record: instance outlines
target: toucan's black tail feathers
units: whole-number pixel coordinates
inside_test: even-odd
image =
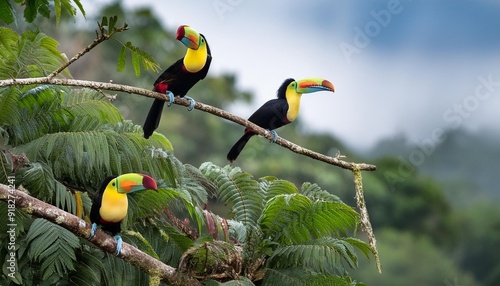
[[[233,146],[230,150],[227,155],[227,158],[231,163],[235,161],[238,156],[247,143],[248,141],[255,133],[250,132],[246,132]]]
[[[148,139],[157,128],[158,128],[162,113],[165,101],[157,99],[155,99],[150,109],[143,126],[144,136],[144,138]]]

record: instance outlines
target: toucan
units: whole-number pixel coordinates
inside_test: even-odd
[[[187,92],[200,80],[204,79],[208,72],[212,58],[209,46],[204,36],[196,31],[192,28],[186,25],[181,25],[178,29],[176,35],[176,39],[180,41],[187,47],[187,51],[184,57],[178,60],[170,66],[158,77],[154,83],[153,91],[166,94],[170,97],[170,102],[173,102],[174,96],[185,97],[191,101],[190,110],[194,107],[195,101],[191,98],[186,96]],[[144,138],[148,139],[157,128],[160,121],[165,100],[155,99],[146,118],[143,128],[144,132]]]
[[[334,92],[334,87],[332,83],[327,80],[320,78],[308,78],[297,81],[289,77],[282,83],[277,92],[277,98],[268,101],[253,113],[247,120],[263,128],[268,129],[273,133],[274,137],[273,141],[277,140],[277,133],[273,130],[290,123],[296,119],[299,111],[301,95],[305,93],[311,93],[319,91],[329,91]],[[252,129],[246,128],[243,136],[233,145],[226,157],[231,163],[235,161],[238,156],[250,138],[256,134]]]
[[[127,194],[138,191],[149,189],[157,191],[157,185],[154,179],[146,175],[134,173],[129,173],[118,176],[111,176],[106,178],[103,182],[99,190],[93,200],[90,213],[90,219],[92,226],[90,237],[94,237],[97,225],[101,225],[103,230],[110,232],[114,237],[117,243],[115,255],[120,253],[122,245],[122,240],[119,234],[121,231],[121,222],[127,214],[128,208],[128,203]]]

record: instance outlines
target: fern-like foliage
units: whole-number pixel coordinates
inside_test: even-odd
[[[85,285],[90,286],[95,285],[99,285],[101,281],[100,278],[100,273],[106,270],[104,268],[104,264],[102,261],[103,253],[94,248],[84,244],[81,248],[76,249],[75,253],[77,262],[79,263],[75,263],[75,271],[70,272],[66,279],[73,285]]]
[[[132,60],[132,66],[134,70],[136,77],[140,77],[141,71],[141,66],[146,70],[150,69],[155,72],[159,71],[160,66],[154,59],[152,56],[139,48],[135,46],[130,42],[126,42],[125,44],[122,44],[122,48],[118,54],[117,64],[116,68],[118,73],[124,71],[127,58],[127,51],[130,52]],[[99,24],[100,29],[102,34],[106,33],[108,37],[112,37],[116,33],[121,32],[127,29],[128,25],[126,23],[121,27],[116,27],[117,21],[117,16],[109,17],[104,16]]]
[[[58,43],[57,41],[38,31],[27,31],[19,35],[10,29],[4,27],[0,27],[0,45],[2,52],[2,56],[0,60],[0,79],[38,77],[47,75],[59,67],[66,59],[63,53],[57,50]]]
[[[266,262],[269,268],[278,269],[288,269],[298,267],[306,269],[313,269],[319,273],[336,275],[344,275],[345,271],[344,262],[352,268],[357,268],[357,257],[354,246],[347,240],[330,237],[323,237],[318,239],[313,240],[299,244],[280,246],[275,250]]]
[[[308,183],[310,182],[305,182],[302,186],[300,192],[300,193],[304,195],[313,201],[317,201],[317,200],[329,202],[334,203],[342,203],[342,202],[339,197],[325,190],[321,189],[321,187],[316,184]]]
[[[368,258],[372,250],[368,244],[358,239],[346,236],[351,232],[355,231],[360,219],[358,214],[349,206],[345,204],[336,196],[322,189],[316,184],[304,183],[300,190],[292,183],[272,177],[265,177],[256,182],[251,175],[231,166],[220,168],[208,162],[199,167],[205,175],[217,185],[217,198],[232,208],[232,215],[229,225],[233,224],[233,231],[238,230],[239,235],[244,234],[247,238],[236,240],[245,242],[245,262],[250,265],[257,259],[266,258],[265,268],[266,274],[262,285],[313,285],[309,281],[317,281],[318,285],[357,285],[348,276],[347,267],[357,268],[358,264],[357,250],[362,251]],[[248,209],[260,213],[258,218],[248,219]],[[230,239],[235,239],[234,231]]]
[[[122,229],[131,231],[136,236],[123,234],[124,240],[165,261],[177,263],[184,251],[193,246],[192,240],[168,223],[163,210],[172,207],[182,210],[201,226],[202,222],[196,210],[205,204],[208,196],[207,189],[214,189],[213,184],[197,169],[192,166],[183,164],[173,155],[172,145],[163,135],[155,133],[149,140],[143,139],[142,127],[124,119],[116,107],[97,91],[49,85],[0,88],[0,133],[3,143],[12,154],[25,154],[31,163],[15,172],[16,186],[22,186],[33,196],[83,218],[88,217],[92,200],[104,177],[126,173],[146,173],[156,179],[159,185],[159,192],[141,192],[129,196],[129,212],[122,225]],[[60,227],[41,219],[34,219],[16,210],[16,240],[24,242],[18,251],[18,267],[25,266],[13,279],[3,276],[0,280],[45,285],[63,284],[70,285],[142,285],[148,282],[148,277],[137,269],[120,259],[104,254]],[[0,58],[0,78],[47,75],[61,64],[61,54],[55,50],[56,43],[41,33],[28,33],[18,37],[13,35],[9,29],[0,28],[0,32],[9,37],[0,39],[0,45],[9,47],[0,51],[6,58]],[[0,152],[3,168],[1,180],[5,184],[11,169],[11,163],[5,152]],[[7,218],[8,206],[2,202],[0,208],[2,219]],[[0,227],[2,241],[9,237],[4,222]],[[7,246],[1,246],[0,253],[4,258],[7,253]],[[31,59],[27,54],[38,55],[37,59]]]
[[[6,23],[6,24],[10,24],[14,22],[15,17],[14,16],[14,10],[10,3],[7,1],[1,1],[0,4],[0,20]]]
[[[59,275],[67,273],[70,271],[75,270],[74,262],[76,261],[75,249],[80,245],[79,239],[71,232],[57,225],[55,225],[43,219],[35,219],[32,224],[28,232],[26,239],[30,246],[28,256],[35,261],[41,262],[42,279],[46,279],[54,275]]]
[[[259,220],[261,226],[264,233],[270,235],[274,241],[287,244],[298,243],[325,236],[332,235],[338,236],[345,233],[350,229],[354,229],[359,221],[357,213],[350,207],[342,203],[334,203],[322,201],[312,201],[306,196],[299,194],[287,194],[276,196],[268,201]]]
[[[85,11],[80,1],[81,0],[55,0],[51,1],[47,0],[27,0],[25,1],[13,1],[17,4],[24,6],[24,11],[23,15],[26,22],[31,23],[40,15],[48,19],[51,15],[50,7],[54,7],[57,25],[60,21],[61,15],[63,8],[72,16],[75,17],[77,13],[77,8],[85,17]],[[9,1],[0,1],[0,20],[8,24],[15,22],[16,17],[14,16],[15,12]],[[76,6],[74,8],[72,1]]]
[[[364,286],[365,284],[358,282],[347,276],[325,275],[310,270],[306,270],[298,268],[294,268],[290,269],[268,269],[261,285],[283,285],[306,286],[326,285],[333,286]]]
[[[15,153],[25,153],[32,163],[27,167],[20,169],[16,175],[17,183],[23,185],[33,195],[76,215],[77,206],[76,190],[84,191],[81,204],[88,215],[91,200],[100,184],[107,176],[132,172],[147,173],[156,178],[160,186],[159,192],[145,192],[134,194],[129,197],[129,212],[122,226],[125,229],[140,229],[149,233],[143,226],[152,218],[162,218],[164,209],[174,205],[187,211],[195,221],[201,222],[196,216],[196,206],[206,201],[207,191],[199,182],[205,180],[199,171],[195,172],[192,166],[183,164],[173,156],[171,143],[163,135],[156,134],[148,141],[143,138],[141,127],[124,120],[118,110],[104,98],[95,92],[88,90],[77,90],[67,89],[60,93],[58,87],[47,86],[42,88],[35,88],[23,93],[19,93],[20,99],[14,109],[18,109],[25,119],[18,127],[6,121],[2,125],[9,134],[9,139],[15,147],[10,150]],[[159,252],[169,261],[178,261],[184,250],[192,246],[192,242],[174,228],[164,223],[164,219],[153,225],[153,232],[137,245],[153,255]],[[37,249],[25,258],[41,263],[42,274],[84,284],[86,280],[81,279],[74,273],[79,269],[90,271],[95,268],[64,260],[68,268],[60,268],[60,262],[46,265],[46,259],[53,259],[49,254],[49,244],[39,244]],[[105,266],[95,280],[108,285],[139,285],[147,281],[147,277],[134,267],[112,257],[106,257],[105,262],[122,272],[108,276]],[[80,255],[89,261],[95,260],[95,254],[85,252]],[[124,282],[122,274],[135,277]],[[153,233],[164,233],[160,241]],[[164,253],[164,249],[171,249],[169,256]],[[46,236],[40,236],[36,239],[45,240]],[[124,235],[125,240],[132,239]],[[58,249],[55,253],[66,250]]]
[[[234,219],[250,227],[257,226],[258,222],[257,221],[262,211],[263,194],[259,186],[258,182],[254,180],[250,174],[243,172],[238,168],[232,168],[228,166],[222,168],[210,163],[205,163],[199,168],[205,176],[214,182],[217,187],[217,196],[219,200],[231,206],[231,209]]]
[[[134,72],[137,77],[140,77],[141,65],[146,70],[150,69],[156,72],[159,70],[159,64],[155,61],[153,57],[139,48],[135,46],[130,42],[128,42],[124,45],[123,45],[117,59],[117,71],[120,72],[124,71],[126,62],[127,55],[127,51],[129,51],[131,55]]]

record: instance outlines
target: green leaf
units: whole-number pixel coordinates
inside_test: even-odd
[[[15,57],[14,49],[18,48],[17,47],[17,42],[18,36],[16,32],[8,28],[2,27],[0,27],[0,55],[4,58],[7,63],[7,59],[11,60],[11,59]],[[1,64],[5,61],[0,61],[0,75],[3,75],[3,77],[0,77],[1,79],[5,79],[7,78],[5,73],[2,68],[3,64]]]
[[[66,112],[71,114],[70,119],[74,123],[82,118],[86,116],[100,120],[100,126],[107,124],[116,124],[123,121],[123,117],[118,109],[105,98],[94,90],[84,88],[82,89],[72,90],[65,96],[63,98],[62,106],[65,108],[59,112]],[[69,127],[67,131],[73,130],[78,131],[79,129]]]
[[[15,88],[8,88],[6,89],[0,89],[3,92],[0,92],[0,118],[1,126],[7,131],[8,137],[11,136],[9,128],[9,124],[15,124],[20,121],[22,114],[18,107],[19,90]],[[9,144],[11,144],[11,139],[9,138]]]
[[[71,3],[71,0],[62,0],[62,4],[66,11],[72,16],[76,16],[76,10]]]
[[[117,16],[114,16],[109,18],[108,33],[110,34],[114,33],[116,28],[115,27],[117,20]]]
[[[54,0],[55,13],[56,17],[56,25],[58,25],[60,21],[61,14],[62,8],[61,1],[63,0]]]
[[[37,13],[36,1],[34,0],[29,0],[25,2],[25,6],[24,15],[25,20],[29,23],[33,22],[36,17]]]
[[[68,281],[70,281],[72,285],[87,286],[100,285],[101,280],[100,277],[100,273],[106,271],[102,262],[103,253],[100,249],[87,247],[83,247],[76,250],[76,257],[78,262],[75,266],[75,270],[71,272],[68,276]]]
[[[261,186],[264,190],[265,194],[265,201],[267,201],[278,195],[287,194],[293,194],[298,193],[298,190],[296,186],[292,183],[288,181],[284,180],[275,179],[273,180],[269,180],[261,182]]]
[[[123,45],[118,56],[117,62],[117,66],[116,68],[117,72],[123,72],[124,68],[125,68],[126,58],[126,49]]]
[[[84,17],[86,17],[86,13],[84,9],[82,4],[81,4],[80,0],[73,0],[77,6]]]
[[[141,69],[140,64],[140,58],[139,53],[136,52],[132,52],[132,62],[134,70],[136,77],[140,78],[140,73]]]
[[[55,179],[52,172],[50,168],[47,164],[40,162],[35,162],[30,164],[30,168],[23,168],[18,176],[19,183],[29,190],[32,195],[42,200],[51,203],[55,189]]]
[[[222,168],[215,165],[213,163],[207,162],[200,167],[201,172],[217,186],[217,195],[220,201],[232,207],[233,219],[242,223],[249,227],[253,227],[257,226],[257,220],[262,211],[263,203],[263,195],[258,182],[254,180],[250,174],[243,172],[238,168],[233,168],[229,166]]]
[[[117,71],[124,70],[119,68],[126,63],[120,62],[126,60],[126,56],[121,54],[124,53],[123,48],[131,52],[132,58],[132,63],[136,77],[140,77],[141,64],[146,70],[150,69],[156,72],[159,70],[159,64],[155,61],[153,57],[147,53],[132,45],[131,42],[127,42],[122,48],[119,55],[117,66]]]
[[[274,241],[287,244],[301,243],[320,237],[333,235],[337,236],[341,233],[345,233],[356,226],[359,220],[358,214],[350,207],[342,203],[334,203],[322,201],[312,201],[307,197],[301,194],[287,194],[285,195],[279,195],[268,201],[259,220],[260,225],[265,235],[270,237]]]
[[[17,39],[13,39],[13,33],[6,28],[2,28],[0,33],[0,44],[6,49],[0,48],[0,55],[5,56],[0,62],[0,73],[3,78],[24,78],[45,76],[59,67],[66,60],[65,56],[56,49],[58,43],[53,39],[38,31],[26,31],[21,36],[17,35]]]
[[[28,0],[25,2],[26,6],[24,12],[24,16],[25,20],[29,23],[33,22],[39,14],[40,14],[46,18],[49,18],[50,16],[49,4],[48,0]],[[59,0],[54,0],[55,5],[56,9],[56,17],[58,16],[57,13],[57,1]]]
[[[177,199],[182,199],[186,205],[190,205],[190,196],[186,197],[186,196],[182,194],[182,191],[177,191],[173,189],[169,189],[159,188],[157,192],[151,191],[140,192],[133,194],[129,195],[129,203],[134,209],[134,218],[130,219],[134,221],[140,218],[151,217],[159,215],[163,210],[168,208],[169,204],[173,201]]]
[[[50,18],[50,6],[48,1],[44,0],[36,0],[37,2],[37,6],[39,3],[38,9],[38,13],[44,17],[48,19]]]
[[[347,237],[342,239],[344,241],[355,247],[359,250],[369,259],[370,259],[370,254],[375,255],[375,251],[374,250],[370,245],[363,241],[354,237]]]
[[[101,273],[101,285],[115,285],[126,286],[149,285],[149,276],[134,266],[127,262],[110,254],[106,253],[105,257],[102,261],[104,265],[103,269]]]
[[[70,271],[75,270],[74,263],[76,260],[75,249],[80,245],[79,240],[74,234],[63,228],[55,224],[53,224],[43,219],[37,219],[33,221],[26,238],[29,245],[29,257],[34,260],[41,262],[41,270],[43,274],[43,279],[46,279],[54,275],[61,277]]]
[[[285,285],[317,286],[319,285],[340,286],[360,286],[365,285],[358,283],[347,276],[344,277],[336,275],[326,275],[302,268],[295,268],[293,269],[266,269],[266,274],[262,282],[262,286]]]
[[[7,24],[10,24],[14,22],[14,11],[8,0],[0,0],[0,20],[1,20]],[[0,34],[0,38],[2,37]]]
[[[103,26],[107,26],[108,24],[108,17],[104,16],[103,16],[101,21],[101,25]]]
[[[303,184],[301,188],[300,193],[306,196],[313,201],[319,200],[336,203],[342,203],[342,202],[338,196],[332,194],[327,191],[321,189],[317,184],[312,184],[307,182]]]

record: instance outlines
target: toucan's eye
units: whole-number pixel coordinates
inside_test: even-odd
[[[113,182],[112,184],[113,188],[116,184],[116,182]]]

